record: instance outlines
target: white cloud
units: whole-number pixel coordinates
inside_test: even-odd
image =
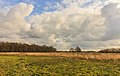
[[[114,3],[120,3],[120,0],[108,0],[109,2]]]
[[[26,31],[28,31],[30,26],[29,25],[25,20],[25,17],[29,15],[32,11],[33,7],[32,5],[28,5],[24,3],[21,3],[17,5],[10,9],[6,15],[1,15],[0,18],[0,24],[1,22],[0,27],[0,37],[3,38],[21,38],[22,36],[18,34],[21,34]]]
[[[120,10],[119,6],[118,8],[119,2],[113,2],[113,0],[108,0],[107,2],[103,0],[94,0],[96,1],[90,0],[89,1],[83,0],[63,0],[62,2],[58,3],[57,4],[57,5],[53,7],[56,8],[56,11],[50,12],[45,12],[39,15],[34,15],[30,16],[30,14],[33,10],[33,5],[28,5],[24,3],[21,3],[11,8],[6,15],[0,14],[0,40],[4,41],[17,41],[33,43],[39,44],[43,44],[52,45],[56,47],[60,50],[67,50],[71,47],[80,46],[84,49],[96,49],[112,47],[114,46],[118,47],[120,44],[119,39],[120,41],[120,33],[119,28],[120,22],[119,24],[120,16]],[[28,16],[29,16],[27,19],[25,18]],[[111,11],[112,9],[112,13]]]
[[[50,44],[55,46],[63,50],[63,49],[67,49],[73,46],[81,45],[80,44],[81,42],[88,41],[92,41],[101,39],[104,35],[105,29],[106,29],[104,25],[104,21],[105,21],[104,17],[102,17],[100,7],[99,7],[95,9],[91,7],[86,8],[82,8],[78,6],[77,7],[76,4],[74,6],[70,5],[69,7],[65,8],[61,11],[49,12],[44,13],[40,15],[35,15],[30,17],[28,21],[31,25],[32,23],[32,28],[30,32],[29,33],[30,37],[34,37],[38,38],[42,40],[43,39]]]

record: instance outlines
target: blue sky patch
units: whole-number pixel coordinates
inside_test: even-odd
[[[33,4],[34,5],[34,9],[32,13],[33,14],[40,14],[44,12],[51,12],[56,10],[53,8],[48,9],[50,10],[45,10],[44,7],[47,7],[48,2],[49,3],[54,4],[54,3],[62,1],[63,0],[0,0],[0,9],[5,8],[3,7],[13,6],[21,2],[29,4]]]

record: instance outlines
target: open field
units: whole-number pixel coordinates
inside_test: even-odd
[[[89,59],[89,60],[77,58],[60,57],[44,56],[0,56],[0,76],[119,76],[120,74],[120,60],[103,60]]]
[[[4,53],[6,52],[1,52],[0,55],[0,76],[119,76],[120,74],[120,54],[116,53],[72,53],[62,52],[40,53],[33,53],[15,52],[9,53],[11,52]]]

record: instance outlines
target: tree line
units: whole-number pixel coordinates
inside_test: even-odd
[[[5,42],[0,42],[0,52],[56,52],[57,51],[56,48],[52,47],[54,46],[50,46],[42,45],[43,46],[32,44],[19,43]]]
[[[19,43],[9,42],[0,42],[0,52],[57,52],[57,49],[52,46],[42,45],[42,46],[34,44]],[[97,52],[100,53],[120,53],[120,48],[111,48],[109,49],[103,49]],[[85,52],[83,51],[82,51],[80,47],[78,46],[75,48],[70,48],[70,51],[68,52]],[[84,53],[89,53],[90,52],[95,53],[92,51],[87,51]]]
[[[104,49],[99,51],[99,53],[120,53],[120,48],[112,48],[108,49]]]

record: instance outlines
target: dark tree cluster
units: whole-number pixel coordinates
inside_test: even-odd
[[[55,48],[52,46],[47,46],[45,45],[41,46],[33,44],[29,45],[29,44],[22,43],[18,43],[4,42],[0,42],[0,52],[56,52],[56,48]]]
[[[120,48],[113,48],[109,49],[104,49],[99,51],[99,53],[120,53]]]
[[[71,47],[70,52],[81,52],[81,50],[79,46],[75,47],[77,48],[72,48]]]

